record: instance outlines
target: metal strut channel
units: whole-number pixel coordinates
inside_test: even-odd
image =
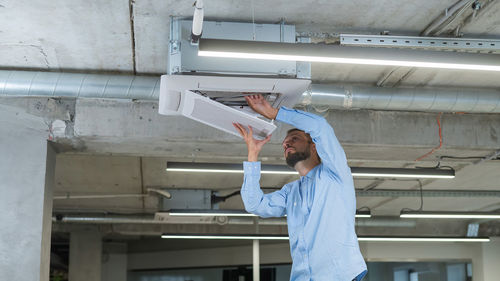
[[[388,35],[368,35],[346,34],[340,34],[340,45],[363,46],[396,47],[417,48],[421,48],[441,50],[468,51],[479,51],[489,53],[500,53],[500,40],[486,39],[449,38],[431,37],[394,36]]]

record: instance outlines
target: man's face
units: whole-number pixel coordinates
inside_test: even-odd
[[[296,164],[300,161],[308,159],[311,155],[311,146],[312,144],[308,137],[304,132],[300,131],[291,131],[287,136],[282,143],[284,151],[284,156],[288,165],[293,168],[294,168]]]

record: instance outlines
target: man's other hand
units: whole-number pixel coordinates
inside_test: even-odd
[[[278,112],[278,109],[272,107],[268,101],[260,94],[256,95],[251,95],[245,96],[245,99],[249,106],[256,112],[269,119],[275,119]]]
[[[268,142],[270,140],[271,136],[272,135],[268,135],[265,139],[261,140],[257,140],[253,138],[253,130],[251,126],[248,126],[248,131],[245,126],[239,123],[233,123],[233,125],[238,131],[245,141],[247,145],[248,153],[248,160],[249,162],[253,162],[258,161],[258,156],[264,144]]]

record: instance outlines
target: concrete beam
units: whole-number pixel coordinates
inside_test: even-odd
[[[69,144],[68,149],[89,153],[114,153],[134,155],[152,155],[156,156],[208,158],[219,157],[235,157],[244,158],[246,151],[241,139],[183,117],[162,116],[157,113],[157,103],[148,101],[105,100],[93,99],[78,99],[75,108],[74,135],[65,134],[56,136],[57,141],[62,144]],[[350,159],[385,159],[389,153],[393,159],[414,159],[439,144],[438,127],[436,120],[437,114],[431,113],[371,111],[366,110],[348,111],[337,111],[329,110],[326,118],[333,126]],[[443,145],[441,152],[456,155],[469,151],[486,155],[499,148],[500,115],[488,114],[444,114],[441,119],[443,138]],[[269,144],[264,148],[263,155],[276,160],[282,157],[281,142],[289,126],[281,124]]]

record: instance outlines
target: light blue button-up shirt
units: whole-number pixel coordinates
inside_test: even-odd
[[[310,134],[316,146],[317,153],[321,159],[321,163],[315,167],[305,176],[301,176],[299,180],[286,184],[281,190],[265,195],[260,188],[260,162],[244,162],[244,181],[241,191],[241,195],[247,211],[263,217],[281,217],[287,215],[289,239],[293,263],[290,281],[350,281],[365,273],[367,267],[360,252],[355,229],[355,218],[356,208],[355,193],[351,171],[347,164],[346,156],[331,127],[325,119],[319,116],[305,112],[281,107],[278,113],[276,120],[287,123]]]

